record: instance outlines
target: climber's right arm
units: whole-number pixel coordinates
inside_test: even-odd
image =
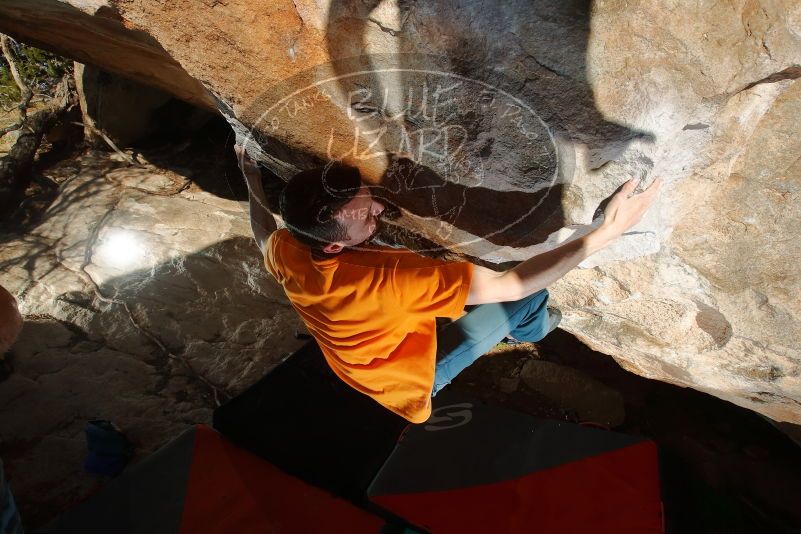
[[[643,215],[654,199],[662,183],[658,177],[644,192],[638,194],[634,193],[638,181],[633,179],[623,185],[617,193],[612,196],[604,211],[604,221],[599,227],[588,234],[528,259],[506,272],[498,273],[476,266],[473,270],[473,276],[466,304],[470,305],[518,300],[547,287],[565,275],[593,253],[604,248],[640,221]]]

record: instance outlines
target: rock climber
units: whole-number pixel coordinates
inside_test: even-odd
[[[266,267],[284,289],[335,374],[352,387],[415,424],[426,421],[431,414],[431,398],[507,335],[519,341],[538,342],[556,327],[561,314],[548,308],[548,287],[590,255],[607,246],[639,221],[661,187],[661,179],[655,180],[645,191],[634,193],[639,180],[629,180],[606,203],[603,222],[591,232],[527,260],[502,273],[463,261],[452,262],[421,256],[409,250],[373,244],[387,206],[362,180],[358,170],[338,163],[300,172],[290,179],[280,194],[279,209],[285,228],[278,229],[267,207],[260,168],[238,144],[235,148],[249,189],[251,224]],[[435,328],[438,316],[455,319],[441,328]]]

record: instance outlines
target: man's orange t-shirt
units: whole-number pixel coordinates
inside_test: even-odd
[[[313,258],[310,249],[293,238],[285,228],[272,233],[265,246],[265,264],[267,269],[283,286],[289,299],[318,343],[332,370],[349,385],[412,422],[424,422],[430,415],[436,353],[436,317],[458,318],[463,311],[472,278],[473,268],[469,262],[449,262],[421,256],[408,250],[373,246],[368,250],[344,252],[336,256],[320,260]]]

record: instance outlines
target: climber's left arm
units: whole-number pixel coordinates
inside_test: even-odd
[[[240,167],[248,186],[249,194],[249,206],[251,226],[256,243],[263,254],[265,244],[270,235],[277,229],[276,223],[267,206],[266,196],[263,188],[261,171],[255,161],[250,158],[240,145],[234,145]]]

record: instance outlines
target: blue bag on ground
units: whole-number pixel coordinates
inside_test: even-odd
[[[134,449],[128,440],[117,427],[107,420],[93,420],[87,422],[85,429],[88,451],[84,466],[88,473],[110,476],[115,476],[121,472],[130,460]]]

